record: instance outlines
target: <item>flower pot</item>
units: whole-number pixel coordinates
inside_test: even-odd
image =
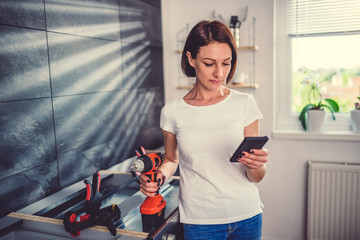
[[[352,110],[351,113],[351,118],[352,128],[354,132],[360,132],[360,110]]]
[[[323,123],[324,123],[325,111],[321,110],[315,110],[313,109],[308,111],[308,132],[320,132],[322,131]]]

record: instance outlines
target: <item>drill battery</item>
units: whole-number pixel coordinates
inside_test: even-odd
[[[166,203],[163,197],[159,194],[154,197],[148,198],[147,197],[140,207],[141,216],[142,216],[143,231],[146,232],[151,232],[158,228],[164,221],[165,211],[166,207]]]

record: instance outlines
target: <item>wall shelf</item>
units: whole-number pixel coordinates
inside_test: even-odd
[[[254,46],[241,46],[237,48],[239,51],[250,50],[255,50],[255,51],[259,50],[259,47],[256,45],[252,45]]]
[[[250,88],[255,89],[259,88],[259,84],[258,83],[250,84],[236,84],[230,83],[232,84],[227,85],[227,87],[232,88]]]

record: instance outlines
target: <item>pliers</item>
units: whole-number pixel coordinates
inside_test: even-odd
[[[65,228],[65,230],[74,236],[78,236],[80,234],[80,230],[93,226],[98,225],[102,225],[107,227],[112,235],[115,236],[116,232],[115,223],[120,220],[121,212],[119,208],[116,204],[100,209],[102,199],[102,195],[99,190],[101,181],[101,176],[98,172],[93,175],[92,185],[89,180],[84,180],[86,187],[87,192],[85,206],[84,211],[85,215],[80,216],[80,221],[77,221],[77,216],[75,212],[69,211],[64,214],[63,221]]]

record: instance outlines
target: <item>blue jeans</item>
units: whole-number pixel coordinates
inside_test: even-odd
[[[242,240],[260,240],[262,233],[262,215],[261,213],[253,217],[237,222],[226,224],[207,225],[187,224],[183,224],[184,230],[184,239],[187,240]]]

